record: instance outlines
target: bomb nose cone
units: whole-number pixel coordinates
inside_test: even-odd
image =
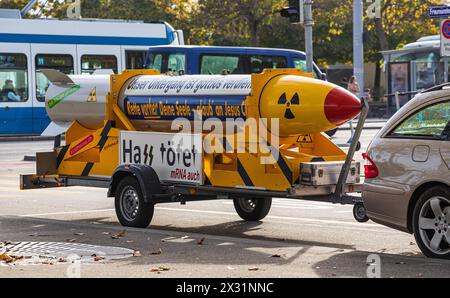
[[[338,126],[339,126],[353,119],[360,114],[362,108],[361,101],[354,95],[348,91],[342,88],[335,88],[330,91],[326,98],[324,108],[326,116],[329,122]]]

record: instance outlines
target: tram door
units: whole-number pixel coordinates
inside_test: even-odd
[[[33,109],[33,133],[39,133],[44,131],[51,122],[46,112],[45,107],[46,93],[50,83],[41,70],[44,69],[54,69],[69,75],[76,74],[78,70],[75,62],[76,56],[76,45],[49,45],[40,44],[36,45],[32,45],[32,56],[33,72],[31,76],[34,82],[32,87]]]
[[[30,96],[30,75],[31,71],[30,54],[30,44],[12,44],[0,43],[0,135],[6,135],[29,134],[33,133],[32,116],[32,100]]]

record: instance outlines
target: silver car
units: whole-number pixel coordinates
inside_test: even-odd
[[[364,157],[366,162],[365,167],[365,183],[363,191],[363,199],[369,218],[378,223],[413,234],[419,247],[426,256],[437,258],[450,258],[450,92],[449,85],[442,85],[426,91],[418,95],[399,111],[376,136]]]

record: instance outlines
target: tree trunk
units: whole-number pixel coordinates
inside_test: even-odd
[[[377,101],[379,101],[382,97],[383,96],[381,88],[381,79],[382,71],[381,67],[382,59],[381,57],[379,60],[375,62],[375,73],[374,92],[374,99]]]
[[[389,47],[387,38],[383,25],[382,17],[377,19],[376,20],[376,29],[379,43],[381,51],[385,51],[389,50]],[[376,62],[375,69],[376,69],[374,87],[374,93],[376,98],[379,99],[384,95],[382,94],[381,93],[381,66],[382,58]]]
[[[382,22],[382,18],[380,18],[376,20],[376,24],[377,34],[380,46],[381,51],[385,51],[389,50],[389,48],[387,38]]]
[[[254,15],[250,14],[246,17],[249,28],[251,46],[256,47],[258,46],[258,34],[259,24]]]

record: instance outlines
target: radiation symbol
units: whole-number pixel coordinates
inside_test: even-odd
[[[286,95],[286,93],[283,93],[280,98],[278,102],[279,105],[285,105],[286,107],[286,109],[284,117],[289,120],[295,119],[296,118],[294,114],[291,109],[292,105],[299,105],[300,103],[300,101],[298,93],[294,93],[296,94],[288,101]]]
[[[96,91],[96,87],[94,87],[91,91],[88,97],[87,102],[97,102]]]

